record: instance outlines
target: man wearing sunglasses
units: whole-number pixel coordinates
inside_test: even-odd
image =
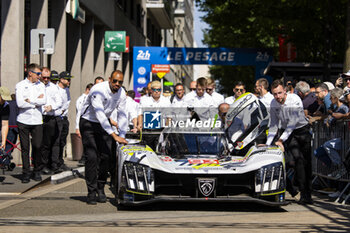
[[[23,167],[22,168],[22,183],[29,183],[31,175],[29,151],[30,149],[30,134],[32,137],[32,150],[34,170],[33,175],[33,179],[36,181],[41,181],[40,169],[41,153],[40,149],[41,147],[43,132],[42,124],[43,120],[42,115],[42,107],[46,102],[46,98],[45,85],[39,81],[41,74],[41,67],[37,64],[32,63],[28,67],[28,76],[20,82],[16,84],[16,101],[19,109],[19,113],[17,117],[17,122],[19,133],[22,155],[21,153]]]
[[[224,103],[224,97],[220,94],[215,91],[216,85],[215,80],[211,78],[207,78],[207,85],[206,92],[212,97],[215,104],[215,106],[219,106],[222,103]]]
[[[233,87],[234,96],[232,96],[225,98],[225,103],[227,103],[231,105],[238,97],[246,92],[245,85],[242,81],[237,81],[235,84],[234,89]]]
[[[197,79],[196,90],[193,92],[188,93],[184,98],[185,105],[184,106],[188,109],[189,113],[190,111],[191,119],[202,120],[207,120],[211,118],[214,118],[216,113],[217,113],[217,105],[215,108],[215,104],[213,98],[206,92],[207,84],[207,79],[203,77]]]
[[[58,151],[56,155],[52,156],[53,149],[53,144],[58,136],[57,125],[55,114],[54,114],[56,110],[62,107],[63,102],[59,92],[58,86],[50,81],[51,75],[51,70],[47,67],[43,67],[42,71],[41,80],[45,87],[46,94],[47,96],[47,100],[46,104],[42,106],[43,124],[43,139],[41,153],[42,151],[42,159],[40,162],[41,173],[46,174],[52,174],[50,169],[52,166],[52,157],[58,157]],[[57,73],[55,70],[53,73]]]
[[[85,168],[85,178],[88,191],[87,200],[87,204],[94,205],[98,202],[106,202],[106,196],[104,190],[110,165],[115,159],[115,142],[123,144],[127,144],[125,137],[128,123],[126,113],[126,94],[122,87],[124,76],[120,70],[116,70],[111,73],[108,81],[97,84],[92,87],[86,100],[82,108],[82,113],[79,124],[79,128],[81,133],[84,151],[86,157]],[[110,122],[113,111],[117,111],[117,119],[113,119],[118,123],[119,131],[119,137],[114,131]]]
[[[195,81],[191,81],[190,86],[190,91],[195,91],[196,89],[197,82]]]

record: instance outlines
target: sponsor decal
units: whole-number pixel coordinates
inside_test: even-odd
[[[138,68],[138,72],[140,75],[144,75],[146,72],[146,71],[145,67],[142,66]]]
[[[219,164],[219,161],[216,159],[188,159],[188,162],[191,164]]]
[[[172,162],[173,160],[171,157],[167,156],[163,156],[159,158],[164,162]]]
[[[209,167],[221,167],[220,164],[198,164],[196,165],[192,165],[192,168],[199,169],[207,169]]]
[[[147,81],[145,77],[139,77],[137,80],[139,84],[146,84]],[[142,89],[141,87],[141,89],[140,92]]]
[[[129,194],[125,193],[123,196],[124,201],[129,202],[134,202],[134,194]]]
[[[138,54],[136,58],[136,60],[150,60],[150,54],[149,50],[144,51],[142,50],[138,50]]]
[[[208,178],[204,179],[198,179],[198,187],[201,193],[206,197],[210,196],[215,189],[215,185],[216,183],[214,178]]]

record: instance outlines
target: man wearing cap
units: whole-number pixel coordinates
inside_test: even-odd
[[[52,157],[58,157],[59,151],[53,149],[53,145],[55,140],[58,136],[57,124],[55,114],[56,110],[62,107],[63,102],[59,92],[58,86],[51,82],[50,80],[52,76],[49,67],[43,67],[42,72],[41,80],[45,87],[47,98],[46,104],[42,106],[43,122],[43,134],[42,151],[41,149],[42,155],[42,160],[40,165],[42,173],[47,174],[51,173],[50,169],[52,165]],[[56,71],[52,71],[53,74],[57,73]],[[51,154],[56,153],[55,156]]]
[[[51,82],[56,85],[59,80],[59,75],[57,71],[53,70],[51,71],[50,80]]]
[[[57,172],[64,171],[70,169],[64,164],[63,155],[63,150],[66,143],[66,139],[68,134],[69,128],[69,122],[67,117],[68,115],[68,110],[70,103],[71,99],[69,90],[70,82],[72,77],[69,72],[64,71],[59,74],[59,81],[57,85],[62,102],[62,106],[54,112],[57,124],[58,136],[55,141],[52,150],[56,153],[53,153],[52,158],[52,171]]]
[[[17,125],[18,125],[20,141],[22,153],[22,158],[23,170],[22,183],[26,183],[30,182],[30,177],[31,173],[30,168],[30,161],[29,156],[30,144],[29,135],[32,135],[32,152],[34,169],[33,178],[36,182],[41,180],[40,170],[41,152],[40,150],[42,141],[43,130],[42,126],[43,122],[42,115],[42,107],[46,102],[46,98],[45,85],[39,81],[41,74],[41,67],[37,64],[33,63],[28,66],[28,76],[23,80],[16,84],[16,101],[19,109],[19,113],[17,117]]]
[[[122,85],[124,77],[122,72],[118,70],[114,70],[107,81],[97,84],[92,87],[88,96],[84,104],[79,126],[82,137],[84,152],[86,154],[85,171],[85,177],[88,191],[87,200],[87,204],[93,205],[97,202],[106,202],[106,196],[104,192],[104,187],[106,183],[110,162],[115,155],[112,149],[115,142],[126,144],[125,136],[127,124],[126,107],[126,95]],[[118,117],[117,122],[120,129],[119,137],[114,131],[109,120],[114,110],[118,111]]]
[[[0,149],[3,150],[5,149],[6,145],[6,141],[9,129],[9,118],[10,110],[9,105],[7,101],[9,101],[11,100],[10,91],[5,87],[0,87],[0,119],[1,123],[0,127],[1,131],[1,142]]]

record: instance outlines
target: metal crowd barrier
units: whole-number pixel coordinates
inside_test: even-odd
[[[323,121],[318,121],[313,123],[312,129],[313,133],[312,148],[312,165],[313,175],[315,176],[314,180],[319,179],[324,185],[328,186],[328,182],[324,181],[328,179],[346,183],[345,188],[341,191],[340,195],[335,202],[345,204],[350,198],[350,194],[345,195],[346,191],[350,188],[350,167],[347,167],[345,162],[347,158],[349,152],[350,144],[350,120],[340,120],[328,127]],[[340,138],[342,143],[341,144],[341,149],[342,150],[338,151],[341,159],[341,163],[337,165],[333,163],[330,167],[326,166],[323,162],[315,157],[314,151],[321,146],[327,141],[335,138]]]

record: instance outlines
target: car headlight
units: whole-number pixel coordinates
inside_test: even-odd
[[[255,192],[257,192],[263,194],[270,193],[283,190],[285,189],[285,174],[284,167],[282,163],[283,162],[277,162],[260,168],[256,173],[255,176]]]
[[[123,166],[122,179],[121,184],[127,188],[125,189],[135,192],[148,194],[154,192],[154,174],[151,168],[147,166],[135,163],[129,162],[124,162]]]

